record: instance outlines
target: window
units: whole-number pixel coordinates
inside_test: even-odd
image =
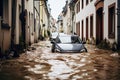
[[[81,36],[80,35],[80,23],[79,21],[76,25],[76,31],[77,35]]]
[[[93,15],[91,15],[90,18],[90,37],[93,37]]]
[[[84,21],[82,19],[82,41],[84,38]]]
[[[76,12],[78,13],[80,10],[80,2],[79,0],[76,6]]]
[[[108,7],[108,34],[109,38],[115,38],[115,3],[111,5]]]
[[[82,0],[82,10],[84,6],[84,0]]]
[[[91,3],[93,0],[90,0]]]
[[[86,0],[86,5],[88,5],[89,1],[90,0]]]
[[[78,3],[78,13],[80,10],[80,0]]]
[[[3,0],[0,0],[0,16],[3,16]]]
[[[88,29],[88,23],[89,21],[87,16],[86,21],[86,40],[88,40],[88,32],[89,34]]]

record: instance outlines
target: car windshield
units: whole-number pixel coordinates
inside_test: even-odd
[[[80,43],[82,41],[78,38],[80,37],[72,36],[61,36],[63,37],[59,37],[59,41],[57,42],[64,43]]]
[[[61,33],[55,32],[51,34],[52,38],[56,37],[55,38],[58,36],[64,36],[68,34]]]
[[[61,43],[71,43],[71,37],[59,37]]]
[[[57,36],[58,34],[59,33],[56,32],[52,33],[52,36]]]

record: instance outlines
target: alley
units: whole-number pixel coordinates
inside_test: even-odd
[[[52,0],[0,0],[0,80],[120,80],[120,25],[120,0],[56,0],[58,1]],[[71,49],[75,49],[78,51],[87,51],[82,53],[56,53],[58,52],[52,53],[53,52],[57,50],[52,45],[52,52],[51,51],[51,45],[50,40],[44,41],[49,38],[51,39],[52,33],[56,33],[57,31],[57,36],[60,36],[60,32],[69,35],[77,35],[81,39],[83,44],[86,43],[85,48],[79,43],[80,47],[74,48],[74,46],[68,48],[69,44],[61,50],[66,48],[70,50]],[[98,46],[103,49],[98,49],[96,46]],[[66,37],[64,41],[68,40]],[[21,51],[25,51],[22,54]],[[119,51],[119,52],[112,52],[114,51]],[[78,49],[83,48],[85,49]],[[102,50],[107,49],[109,50]]]
[[[26,53],[21,54],[19,58],[18,59],[14,59],[6,60],[0,62],[0,80],[119,80],[120,78],[120,66],[119,64],[120,58],[117,53],[114,53],[110,51],[98,49],[91,45],[87,45],[86,43],[87,50],[88,48],[88,53],[51,53],[50,49],[51,47],[51,43],[48,41],[41,41],[38,43],[36,43],[31,46],[26,52]]]

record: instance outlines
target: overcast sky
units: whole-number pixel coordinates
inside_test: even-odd
[[[59,14],[60,14],[63,9],[63,8],[65,5],[66,0],[48,0],[48,2],[50,5],[51,11],[51,15],[52,13],[53,18],[57,19]]]

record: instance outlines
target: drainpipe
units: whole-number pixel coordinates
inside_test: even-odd
[[[117,17],[118,15],[117,20],[117,26],[118,30],[117,35],[118,33],[117,37],[118,35],[118,47],[120,50],[120,0],[117,0],[117,7],[118,5],[117,12]]]

